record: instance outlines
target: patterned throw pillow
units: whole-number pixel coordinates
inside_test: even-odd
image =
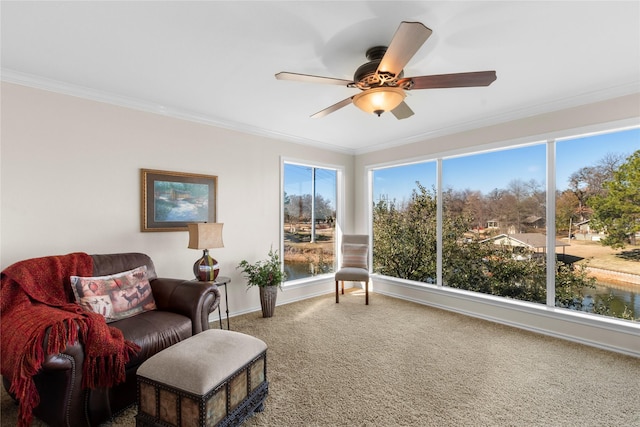
[[[359,268],[368,269],[368,245],[364,244],[352,244],[344,243],[343,248],[342,267]]]
[[[76,300],[84,309],[98,313],[104,316],[107,322],[111,322],[136,315],[142,312],[157,309],[147,275],[147,266],[142,266],[132,270],[112,275],[96,277],[88,277],[70,276],[71,284]]]

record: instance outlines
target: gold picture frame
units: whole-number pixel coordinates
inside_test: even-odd
[[[217,176],[198,174],[147,169],[141,169],[141,232],[170,231],[186,231],[188,223],[207,222],[216,222],[217,206]]]

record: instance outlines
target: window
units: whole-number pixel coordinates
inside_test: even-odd
[[[375,170],[373,176],[373,272],[394,277],[430,283],[435,283],[436,273],[436,162],[424,162],[415,164]]]
[[[447,286],[544,304],[546,300],[546,286],[545,185],[546,144],[537,145],[497,151],[443,160],[443,284]]]
[[[556,143],[556,213],[555,217],[557,234],[570,245],[561,257],[579,273],[592,278],[588,284],[577,289],[585,298],[575,300],[565,293],[565,288],[571,285],[560,272],[556,278],[556,305],[563,307],[569,307],[599,314],[630,319],[640,319],[640,289],[625,280],[625,275],[640,276],[640,213],[637,208],[640,197],[640,129],[630,129],[622,131],[562,140]]]
[[[640,317],[640,290],[632,282],[640,277],[640,212],[637,208],[640,197],[640,129],[635,128],[600,135],[540,143],[407,165],[372,169],[372,215],[374,272],[389,276],[543,304],[554,304],[558,307],[638,321]],[[546,236],[550,227],[557,232],[553,237]],[[546,178],[554,176],[556,181],[548,183]],[[547,267],[554,269],[548,278]],[[438,174],[442,181],[436,185]]]
[[[335,272],[336,252],[335,242],[338,170],[285,162],[284,167],[283,185],[284,189],[283,200],[283,251],[284,267],[288,281],[305,278]]]

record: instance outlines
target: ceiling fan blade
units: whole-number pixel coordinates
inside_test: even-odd
[[[409,22],[403,21],[398,28],[381,61],[376,72],[388,72],[397,76],[402,70],[408,62],[431,35],[432,30],[428,28],[419,22]]]
[[[419,89],[449,88],[460,87],[466,87],[487,86],[497,79],[496,71],[482,71],[480,72],[473,72],[446,74],[425,76],[411,77],[399,80],[399,84],[403,81],[413,81],[412,90]]]
[[[309,117],[314,118],[320,118],[325,116],[346,106],[352,103],[352,101],[353,97],[351,97],[343,100],[314,114]]]
[[[403,101],[394,109],[390,112],[399,120],[401,120],[412,116],[414,113],[410,107]]]
[[[334,85],[347,86],[355,82],[349,80],[326,77],[304,74],[295,73],[287,72],[280,72],[275,75],[276,79],[281,80],[289,80],[310,83],[332,84]]]

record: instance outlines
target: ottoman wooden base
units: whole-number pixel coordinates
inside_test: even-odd
[[[231,331],[219,330],[208,330],[181,342],[155,355],[143,363],[138,370],[138,412],[136,419],[136,426],[173,426],[177,427],[200,426],[217,427],[238,425],[255,412],[261,412],[268,393],[268,382],[266,378],[266,344],[257,338]]]

